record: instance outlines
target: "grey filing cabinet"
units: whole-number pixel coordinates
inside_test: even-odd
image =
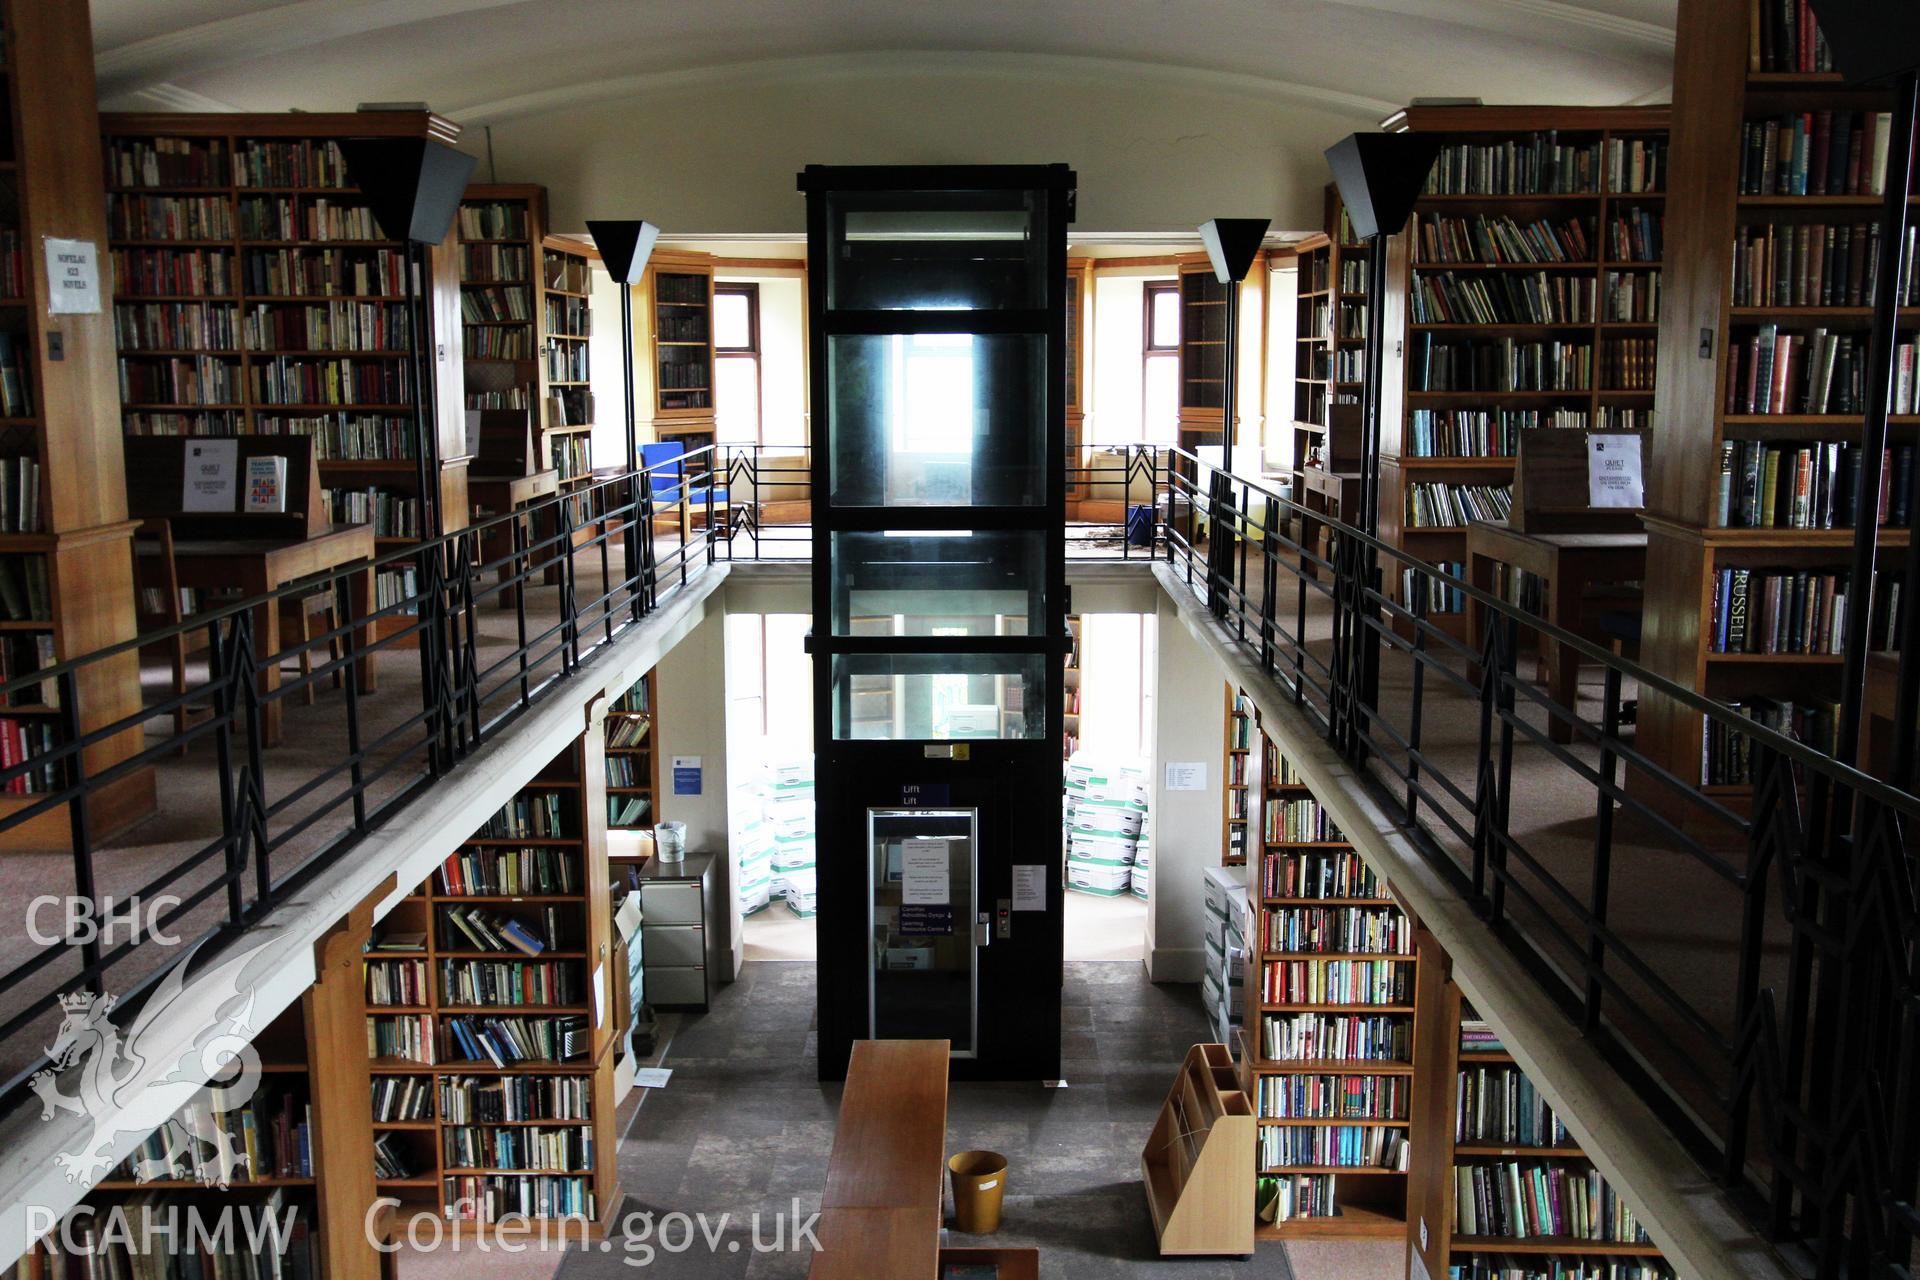
[[[709,913],[714,901],[717,860],[714,855],[689,853],[680,862],[665,862],[653,857],[637,872],[641,916],[641,948],[646,999],[656,1007],[708,1009],[712,987],[723,967]]]

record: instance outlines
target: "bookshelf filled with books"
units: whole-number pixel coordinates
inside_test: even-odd
[[[525,410],[537,426],[543,408],[540,389],[539,295],[541,280],[533,258],[546,224],[546,190],[535,184],[478,184],[467,187],[459,211],[460,272],[466,408],[470,410]]]
[[[102,119],[123,427],[132,436],[312,436],[329,509],[336,520],[376,522],[376,545],[387,552],[420,540],[420,457],[425,442],[410,417],[421,391],[411,384],[411,350],[433,350],[437,418],[419,430],[433,433],[442,533],[467,525],[467,438],[461,273],[466,254],[458,218],[442,243],[428,249],[428,335],[407,333],[404,245],[386,236],[349,180],[339,140],[364,136],[420,136],[452,144],[460,128],[424,110],[241,115],[104,115]],[[412,571],[395,565],[378,576],[376,598],[400,599]],[[375,631],[406,629],[412,618],[383,619]]]
[[[1915,388],[1916,267],[1909,248],[1908,278],[1895,282],[1900,317],[1891,426],[1880,502],[1857,511],[1852,490],[1863,459],[1864,374],[1893,92],[1842,85],[1805,0],[1755,9],[1687,2],[1679,10],[1678,42],[1687,74],[1676,80],[1670,290],[1674,324],[1661,336],[1658,416],[1663,426],[1663,465],[1649,473],[1647,616],[1675,620],[1648,630],[1641,660],[1662,676],[1828,752],[1833,749],[1844,627],[1865,627],[1873,651],[1899,648],[1897,597],[1905,583],[1913,457],[1920,434]],[[1751,789],[1750,759],[1740,735],[1706,731],[1702,716],[1651,693],[1640,705],[1640,742],[1655,761],[1725,802],[1740,804]],[[1878,578],[1869,585],[1848,581],[1854,527],[1871,519],[1880,526]]]
[[[1219,281],[1205,253],[1177,255],[1180,316],[1178,424],[1177,437],[1180,448],[1222,447],[1225,440],[1224,405],[1225,395],[1227,286]]]
[[[548,236],[541,246],[542,277],[539,315],[541,363],[540,377],[545,399],[543,427],[547,464],[558,470],[562,488],[576,488],[591,483],[594,464],[591,448],[594,408],[590,370],[592,250],[579,242]]]
[[[1084,636],[1082,620],[1079,615],[1068,615],[1067,625],[1071,641],[1064,665],[1062,687],[1064,733],[1063,738],[1063,758],[1070,760],[1081,746],[1082,655]]]
[[[1244,1061],[1259,1126],[1256,1183],[1261,1237],[1326,1236],[1400,1237],[1406,1232],[1416,1043],[1425,1015],[1418,1004],[1417,970],[1429,946],[1385,884],[1362,860],[1282,753],[1267,744],[1260,773],[1260,855],[1249,868],[1249,894],[1256,907],[1258,943],[1248,963],[1249,1023]]]
[[[108,236],[102,172],[73,160],[72,138],[93,136],[98,127],[89,27],[85,8],[0,2],[0,247],[0,678],[16,678],[129,640],[136,629],[124,466],[115,416],[114,327],[104,308],[81,314],[53,312],[50,238],[102,245]],[[0,759],[10,766],[53,744],[63,716],[60,685],[46,679],[14,693],[0,709]],[[82,732],[91,732],[139,711],[138,655],[128,653],[75,674]],[[145,769],[132,771],[94,792],[89,813],[95,837],[125,828],[154,810],[154,775]],[[0,849],[65,850],[73,837],[70,815],[57,807],[0,835]],[[141,749],[139,732],[103,739],[83,752],[86,774],[98,779]],[[62,782],[50,772],[26,775],[0,788],[0,816],[31,806]]]
[[[1261,761],[1253,746],[1257,737],[1256,718],[1252,699],[1229,683],[1225,688],[1225,707],[1222,784],[1222,866],[1243,866],[1247,860],[1251,815],[1256,805]]]
[[[1439,131],[1449,135],[1406,232],[1389,242],[1388,335],[1404,337],[1405,360],[1384,371],[1380,524],[1383,538],[1456,573],[1465,558],[1465,526],[1472,520],[1506,519],[1519,437],[1527,430],[1566,427],[1631,429],[1652,425],[1668,169],[1666,107],[1601,108],[1511,107],[1412,107],[1383,122],[1388,131]],[[1465,634],[1464,604],[1449,593],[1427,602],[1430,619],[1456,634]],[[1397,586],[1404,604],[1426,579],[1408,573]]]
[[[501,249],[489,262],[504,269],[510,246],[464,245],[460,219],[427,255],[429,334],[408,333],[404,244],[387,238],[349,180],[339,142],[350,137],[423,137],[452,144],[459,127],[426,112],[104,115],[102,119],[122,420],[127,435],[307,435],[314,438],[329,509],[337,520],[376,522],[378,544],[387,551],[419,540],[421,439],[409,414],[421,395],[412,382],[412,350],[433,350],[437,419],[420,429],[434,432],[438,503],[446,531],[467,524],[463,331],[468,302],[460,280],[473,250]],[[404,589],[405,570],[384,570],[378,597],[395,599]],[[381,631],[403,629],[409,618],[383,619]]]
[[[660,820],[654,806],[658,788],[657,734],[654,730],[656,711],[654,671],[649,671],[612,704],[605,719],[608,826],[615,829],[647,829]]]
[[[661,442],[679,441],[691,452],[715,443],[717,423],[715,402],[712,309],[715,264],[712,255],[692,251],[655,249],[644,275],[636,316],[644,318],[646,334],[636,358],[652,384],[651,416],[654,439]]]
[[[1613,1280],[1669,1280],[1674,1275],[1624,1199],[1602,1178],[1550,1102],[1541,1095],[1487,1022],[1477,1017],[1435,949],[1421,975],[1421,1001],[1433,1012],[1419,1043],[1425,1085],[1412,1104],[1413,1141],[1423,1154],[1416,1169],[1409,1218],[1425,1228],[1407,1231],[1409,1247],[1431,1274],[1473,1280],[1557,1280],[1562,1277],[1605,1276]]]
[[[1336,188],[1330,184],[1325,191],[1324,232],[1299,247],[1296,313],[1296,345],[1293,416],[1293,467],[1296,501],[1310,511],[1354,522],[1363,449],[1359,391],[1364,359],[1368,246],[1356,238]],[[1316,530],[1304,530],[1308,547],[1325,554]]]
[[[1093,259],[1070,255],[1067,261],[1066,303],[1065,400],[1067,460],[1067,495],[1070,511],[1078,510],[1075,505],[1090,498],[1096,501],[1105,500],[1109,495],[1091,493],[1086,474],[1090,461],[1084,450],[1087,376],[1090,371],[1088,339],[1090,314],[1093,303]],[[1077,518],[1089,519],[1093,516],[1083,514]]]
[[[98,1276],[187,1275],[374,1280],[392,1273],[375,1244],[390,1231],[390,1215],[368,1215],[374,1196],[373,1171],[367,1160],[366,1064],[323,1051],[339,1015],[359,1013],[357,946],[341,947],[354,925],[364,929],[370,908],[350,913],[316,948],[317,980],[296,1003],[254,1032],[221,1081],[179,1093],[179,1108],[93,1186],[65,1224],[40,1242],[12,1275],[24,1280],[54,1280]],[[139,1231],[144,1221],[175,1223],[173,1231]]]
[[[524,1215],[521,1229],[579,1237],[597,1232],[618,1203],[613,1117],[608,972],[610,913],[604,815],[586,782],[608,759],[598,735],[588,734],[562,753],[381,922],[364,955],[366,1043],[371,1064],[374,1149],[379,1193],[397,1198],[408,1211],[435,1211],[460,1231],[497,1232],[508,1214]]]

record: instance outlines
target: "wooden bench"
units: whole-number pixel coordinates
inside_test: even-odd
[[[867,1040],[854,1044],[829,1163],[818,1232],[821,1248],[810,1262],[809,1280],[937,1280],[943,1262],[995,1263],[1003,1280],[1030,1280],[1038,1275],[1038,1255],[1035,1249],[941,1249],[940,1232],[944,1212],[945,1138],[950,1042],[943,1040]]]

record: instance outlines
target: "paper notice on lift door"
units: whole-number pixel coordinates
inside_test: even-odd
[[[949,845],[945,839],[909,839],[902,841],[902,903],[906,905],[944,905],[950,902]]]

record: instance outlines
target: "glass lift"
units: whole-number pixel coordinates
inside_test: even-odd
[[[951,1041],[955,1078],[1050,1079],[1060,1075],[1062,666],[1066,642],[1064,564],[1066,227],[1073,213],[1074,174],[1056,166],[808,167],[798,181],[807,198],[813,441],[813,664],[819,847],[819,1059],[822,1078],[842,1077],[854,1039],[935,1038]]]

